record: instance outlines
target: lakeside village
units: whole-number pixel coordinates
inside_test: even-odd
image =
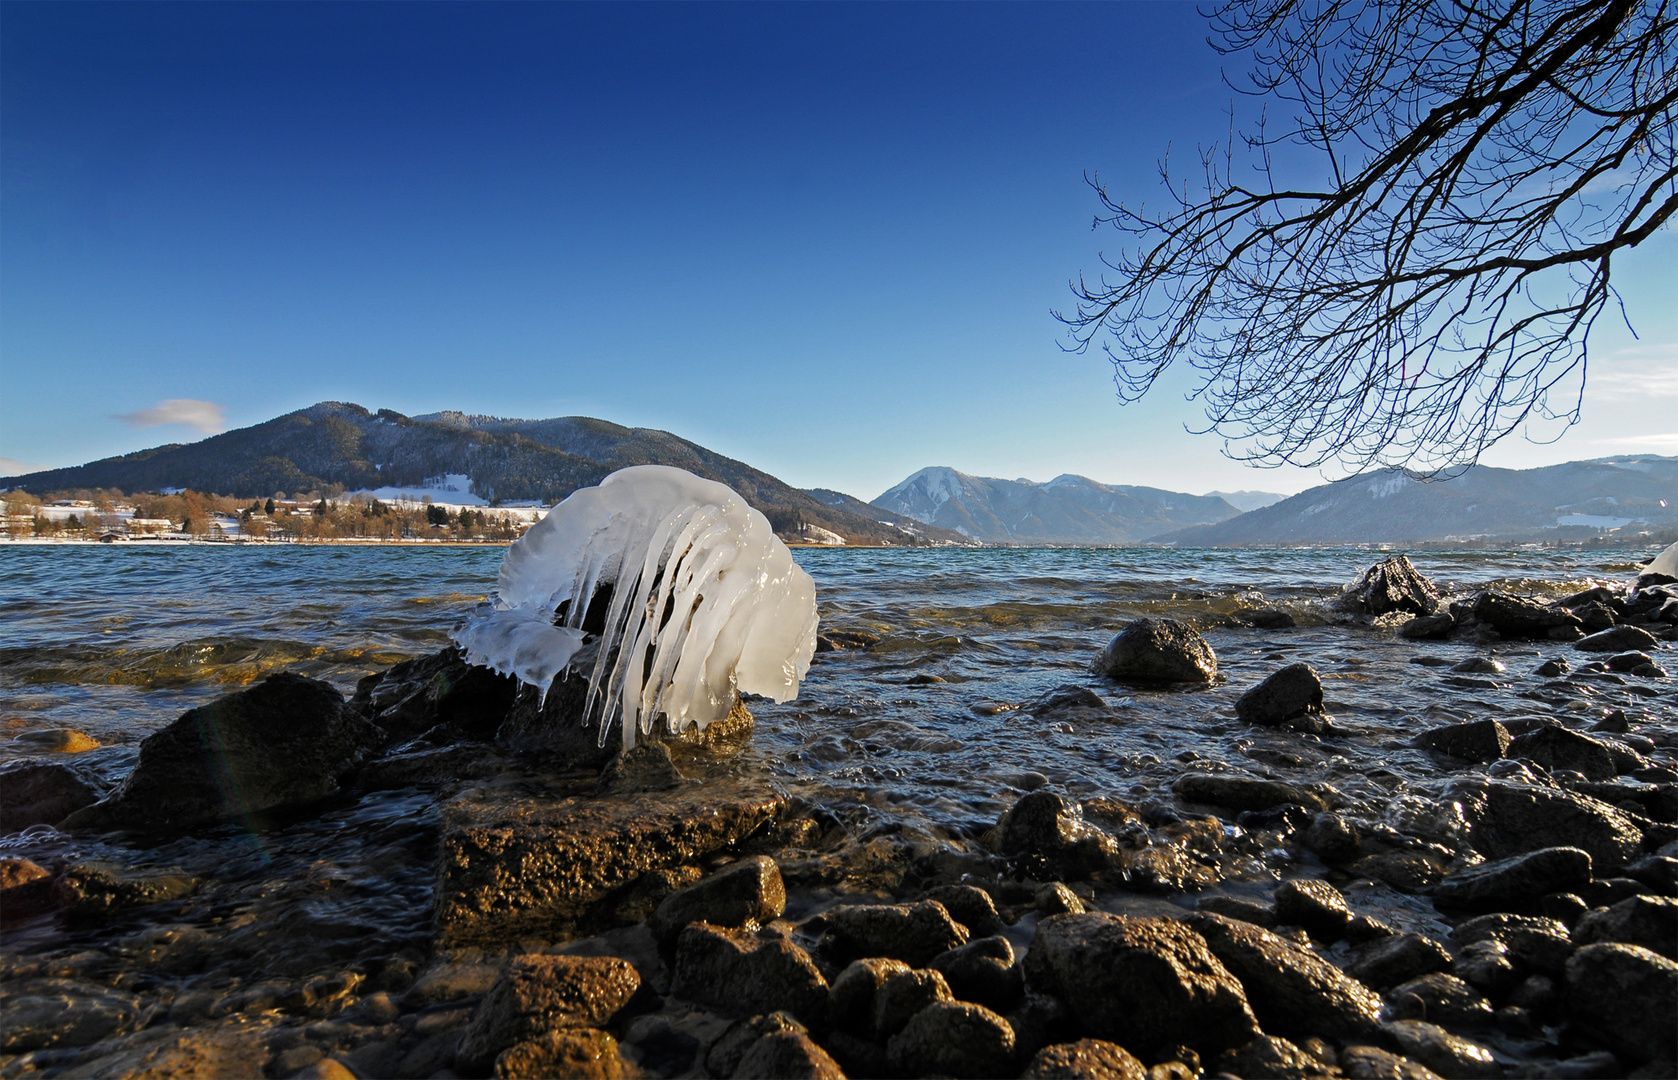
[[[474,506],[441,501],[428,494],[379,497],[382,493],[361,492],[332,498],[313,492],[293,499],[280,492],[266,499],[245,500],[188,490],[176,490],[130,496],[112,488],[48,494],[44,500],[19,490],[0,494],[0,517],[5,541],[19,543],[293,543],[297,542],[426,543],[506,543],[519,537],[547,512],[538,506]]]

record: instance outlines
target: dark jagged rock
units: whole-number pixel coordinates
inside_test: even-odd
[[[1673,1017],[1678,1015],[1678,964],[1648,949],[1626,944],[1592,944],[1580,949],[1567,963],[1566,982],[1572,1018],[1600,1036],[1617,1052],[1634,1061],[1671,1058],[1673,1051]]]
[[[1081,913],[1086,910],[1084,903],[1068,886],[1061,882],[1049,882],[1038,887],[1033,896],[1032,905],[1040,915],[1047,915],[1071,913]]]
[[[1392,1019],[1410,1019],[1457,1027],[1463,1026],[1490,1025],[1495,1012],[1489,1001],[1475,989],[1452,975],[1436,972],[1414,979],[1388,990],[1384,996],[1388,1006],[1387,1011]]]
[[[1592,864],[1588,853],[1578,848],[1553,847],[1481,864],[1454,873],[1435,886],[1432,894],[1436,905],[1474,911],[1526,912],[1532,909],[1543,894],[1567,890],[1591,882]]]
[[[824,1024],[830,988],[807,952],[786,938],[775,936],[760,938],[748,933],[696,923],[684,928],[677,941],[672,986],[677,995],[743,1016],[783,1009],[807,1024]]]
[[[380,756],[369,761],[354,774],[353,785],[361,791],[391,790],[407,787],[437,788],[465,780],[483,779],[507,772],[511,761],[492,747],[478,742],[411,750]]]
[[[1504,1075],[1502,1066],[1487,1048],[1430,1023],[1418,1020],[1398,1020],[1383,1026],[1383,1033],[1409,1057],[1453,1080],[1497,1080]]]
[[[1029,860],[1040,873],[1076,880],[1106,869],[1117,852],[1116,844],[1110,836],[1084,822],[1078,805],[1047,789],[1040,789],[1024,796],[1004,813],[999,821],[996,834],[996,848],[1000,854]]]
[[[1608,780],[1617,774],[1614,755],[1603,743],[1558,725],[1546,725],[1513,738],[1507,756],[1533,760],[1552,772],[1567,770],[1579,772],[1590,780]]]
[[[562,1076],[579,1080],[618,1080],[635,1074],[632,1069],[626,1069],[616,1040],[608,1032],[590,1028],[575,1028],[549,1032],[506,1049],[495,1059],[493,1074],[498,1080],[534,1080]],[[416,1072],[404,1058],[403,1075],[412,1075]]]
[[[1245,1043],[1260,1033],[1239,981],[1214,956],[1201,936],[1178,921],[1091,914],[1054,916],[1041,921],[1025,963],[1028,986],[1060,998],[1088,1033],[1147,1055],[1164,1046],[1184,1043],[1207,1055]]]
[[[31,860],[16,858],[0,858],[0,921],[10,922],[20,920],[52,909],[55,905],[52,893],[52,874]]]
[[[1268,929],[1277,926],[1275,907],[1237,897],[1213,895],[1199,898],[1195,910],[1245,922]]]
[[[338,790],[339,780],[385,739],[383,731],[348,708],[339,692],[323,681],[281,672],[244,691],[230,694],[192,710],[142,741],[137,765],[117,790],[105,799],[70,816],[62,825],[74,830],[133,830],[178,829],[218,820],[237,819],[323,799]]]
[[[1320,722],[1323,715],[1323,691],[1319,676],[1307,663],[1297,663],[1281,668],[1247,691],[1237,701],[1235,707],[1238,717],[1245,722],[1274,727],[1299,718],[1315,718]]]
[[[97,802],[101,794],[96,788],[69,766],[54,762],[19,760],[0,766],[0,835],[17,832],[38,824],[56,825],[71,814]]]
[[[124,867],[108,861],[86,861],[67,867],[54,882],[53,891],[55,902],[74,917],[104,916],[118,911],[184,898],[198,891],[200,881],[179,871]]]
[[[1456,627],[1456,619],[1448,610],[1433,614],[1417,616],[1400,625],[1398,631],[1401,637],[1412,640],[1437,640],[1447,637]]]
[[[1571,940],[1578,946],[1614,942],[1640,946],[1660,954],[1671,960],[1678,960],[1678,899],[1639,895],[1621,901],[1611,906],[1590,911],[1583,915],[1571,931]]]
[[[1096,661],[1097,672],[1119,681],[1143,683],[1206,683],[1217,679],[1217,662],[1212,649],[1192,626],[1176,620],[1144,618],[1131,622],[1110,641]]]
[[[1487,939],[1464,946],[1450,965],[1449,972],[1494,1000],[1503,1000],[1519,982],[1521,970],[1509,956],[1507,948],[1501,941]]]
[[[1003,1017],[980,1005],[961,1002],[936,1002],[919,1011],[887,1044],[888,1059],[897,1074],[907,1076],[942,1075],[964,1080],[1010,1074],[1015,1043],[1014,1032]]]
[[[1470,841],[1479,853],[1493,860],[1560,845],[1586,850],[1597,872],[1614,870],[1636,855],[1643,839],[1640,829],[1622,811],[1600,801],[1565,790],[1493,780],[1460,785],[1455,789],[1471,827]]]
[[[1525,599],[1488,592],[1477,597],[1472,608],[1473,617],[1479,622],[1491,626],[1505,639],[1522,640],[1573,640],[1582,636],[1579,618],[1565,609]]]
[[[1401,555],[1388,558],[1363,570],[1356,579],[1344,588],[1335,605],[1341,609],[1369,615],[1380,615],[1395,611],[1402,611],[1424,616],[1433,614],[1439,606],[1438,592],[1427,578],[1418,572],[1406,557]]]
[[[925,969],[912,969],[892,973],[875,992],[872,1028],[876,1039],[888,1039],[902,1029],[914,1015],[933,1003],[954,1001],[955,997],[942,974],[938,971]]]
[[[1013,948],[1005,937],[993,936],[975,940],[939,955],[930,962],[930,967],[944,976],[952,992],[958,999],[976,1002],[1006,1014],[1024,993],[1023,971],[1015,962]]]
[[[511,709],[520,687],[516,678],[498,675],[488,668],[469,664],[460,650],[452,646],[430,655],[401,662],[383,672],[361,679],[349,706],[381,727],[393,738],[411,738],[444,723],[475,737],[488,737],[499,727]]]
[[[661,903],[648,922],[649,927],[661,940],[672,941],[687,924],[703,921],[716,926],[733,927],[770,921],[785,910],[786,890],[775,861],[767,856],[758,855],[741,859],[691,886],[673,893]]]
[[[441,945],[493,944],[567,932],[594,909],[650,872],[681,866],[733,846],[774,825],[787,808],[783,796],[719,783],[668,794],[653,802],[634,796],[539,799],[497,788],[466,791],[441,807],[441,862],[436,904],[436,932]]]
[[[1097,1039],[1083,1039],[1076,1042],[1054,1044],[1040,1049],[1020,1075],[1020,1080],[1149,1080],[1150,1073],[1136,1057],[1117,1044]]]
[[[66,979],[30,979],[11,982],[2,988],[4,1022],[0,1024],[0,1053],[11,1055],[42,1049],[82,1047],[141,1027],[149,1016],[142,999],[107,988]]]
[[[636,993],[642,980],[632,965],[616,957],[582,957],[533,954],[515,957],[485,995],[459,1040],[458,1060],[469,1069],[486,1070],[504,1050],[561,1028],[603,1028]]]
[[[1005,925],[990,894],[976,887],[967,885],[946,885],[929,890],[920,898],[941,903],[955,921],[961,924],[968,930],[970,938],[986,938],[1002,933]]]
[[[1625,867],[1624,871],[1626,875],[1640,882],[1660,895],[1667,896],[1678,896],[1678,858],[1659,855],[1652,855],[1639,859]]]
[[[1497,760],[1506,756],[1512,739],[1507,729],[1497,720],[1483,720],[1450,725],[1427,730],[1415,736],[1412,742],[1418,748],[1432,750],[1468,761],[1481,762]]]
[[[1375,989],[1384,989],[1432,973],[1449,969],[1452,961],[1449,952],[1438,942],[1419,934],[1403,933],[1369,943],[1358,950],[1346,967],[1347,974]]]
[[[604,794],[638,794],[670,791],[683,785],[685,778],[675,765],[669,748],[661,741],[645,740],[613,757],[602,770],[597,782],[597,792]]]
[[[840,1029],[868,1038],[873,1032],[876,996],[881,986],[894,975],[911,970],[903,961],[880,957],[872,957],[854,961],[838,974],[831,984],[829,996],[830,1014],[833,1024]]]
[[[1635,626],[1620,625],[1578,639],[1573,644],[1576,649],[1589,652],[1621,653],[1628,651],[1651,652],[1659,648],[1659,640],[1647,631]]]
[[[1510,957],[1539,972],[1559,976],[1574,949],[1565,926],[1553,919],[1502,913],[1492,913],[1468,920],[1458,925],[1451,934],[1453,940],[1464,947],[1480,941],[1495,940],[1502,944]]]
[[[940,903],[924,900],[911,905],[847,905],[831,909],[823,915],[823,951],[838,958],[890,957],[920,968],[936,956],[967,942],[966,929],[956,923]]]
[[[1282,782],[1235,774],[1188,774],[1173,782],[1172,789],[1178,796],[1188,801],[1207,804],[1242,811],[1260,811],[1289,804],[1302,806],[1313,811],[1323,811],[1328,809],[1321,797],[1303,787]]]
[[[544,699],[534,687],[522,687],[494,736],[497,746],[510,753],[531,757],[550,768],[601,769],[617,755],[621,746],[621,729],[617,720],[611,721],[603,737],[597,722],[584,723],[588,681],[576,674],[554,681]],[[728,716],[707,725],[703,731],[691,726],[678,734],[660,730],[636,740],[700,747],[714,747],[748,739],[756,723],[743,701],[737,700]]]
[[[1316,814],[1300,838],[1305,847],[1315,853],[1326,862],[1333,863],[1350,861],[1357,855],[1361,839],[1357,828],[1340,815],[1328,812]]]
[[[1291,629],[1297,625],[1295,618],[1287,611],[1275,608],[1259,608],[1242,613],[1242,619],[1250,626],[1260,629]]]
[[[1293,879],[1283,883],[1274,892],[1276,918],[1279,924],[1301,926],[1314,937],[1327,941],[1337,940],[1344,936],[1354,916],[1340,892],[1327,882],[1320,879]]]
[[[1285,1039],[1266,1035],[1255,1039],[1241,1047],[1226,1051],[1216,1059],[1212,1068],[1219,1074],[1239,1076],[1245,1080],[1292,1080],[1330,1075],[1330,1069],[1322,1062]]]
[[[807,1027],[789,1013],[779,1011],[736,1021],[711,1045],[705,1056],[705,1069],[713,1077],[730,1077],[734,1075],[747,1051],[764,1036],[779,1033],[807,1034]]]
[[[1198,912],[1185,918],[1186,924],[1199,933],[1220,963],[1240,981],[1252,1010],[1265,1030],[1296,1036],[1326,1035],[1341,1039],[1367,1037],[1375,1031],[1381,1002],[1368,988],[1311,952],[1249,923]]]

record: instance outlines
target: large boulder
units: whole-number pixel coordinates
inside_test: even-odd
[[[1507,752],[1508,757],[1531,759],[1551,772],[1574,771],[1593,781],[1609,780],[1617,774],[1615,755],[1607,745],[1600,741],[1556,724],[1545,724],[1514,738]]]
[[[828,984],[808,954],[792,941],[780,936],[758,937],[748,932],[715,927],[705,923],[694,923],[685,928],[677,939],[672,984],[675,993],[690,1000],[744,1016],[783,1010],[813,1026],[825,1023],[829,993]]]
[[[585,957],[532,954],[514,958],[480,1002],[458,1045],[458,1061],[475,1071],[486,1070],[503,1050],[562,1028],[603,1028],[635,994],[642,980],[632,965],[616,957]]]
[[[100,792],[76,771],[63,764],[25,759],[0,766],[0,835],[17,832],[38,824],[57,824],[71,814],[97,802]]]
[[[1236,714],[1245,722],[1273,727],[1300,720],[1315,721],[1310,726],[1315,732],[1325,728],[1322,685],[1319,676],[1308,664],[1301,662],[1281,668],[1244,693],[1236,702]]]
[[[1372,1036],[1377,1029],[1381,999],[1365,986],[1311,951],[1250,923],[1208,913],[1194,913],[1183,920],[1202,937],[1217,960],[1239,980],[1255,1015],[1267,1031],[1302,1038],[1321,1034],[1343,1040]]]
[[[1189,1045],[1205,1056],[1245,1043],[1261,1032],[1239,981],[1218,960],[1200,935],[1177,920],[1090,913],[1059,915],[1041,921],[1025,961],[1028,984],[1036,991],[1060,998],[1088,1033],[1145,1056],[1172,1045]]]
[[[1479,622],[1490,626],[1505,639],[1528,640],[1573,640],[1583,636],[1580,619],[1567,609],[1522,598],[1488,592],[1477,597],[1472,606],[1473,617]]]
[[[1566,966],[1566,983],[1572,1018],[1600,1036],[1616,1051],[1632,1061],[1671,1060],[1674,1052],[1674,1017],[1678,1015],[1678,964],[1646,948],[1618,943],[1589,945],[1578,950]]]
[[[1484,912],[1525,912],[1535,908],[1538,899],[1547,893],[1571,891],[1592,881],[1592,863],[1590,855],[1582,849],[1568,847],[1550,847],[1481,864],[1452,873],[1433,888],[1433,899],[1437,906]]]
[[[1439,604],[1438,592],[1427,578],[1419,573],[1405,556],[1399,555],[1386,559],[1365,569],[1355,580],[1344,587],[1335,605],[1342,610],[1371,615],[1380,615],[1395,611],[1403,611],[1422,616],[1434,614]]]
[[[112,795],[66,818],[64,827],[79,830],[172,830],[225,819],[248,820],[267,811],[319,801],[338,791],[340,779],[386,739],[382,730],[347,707],[342,695],[327,682],[281,672],[254,686],[193,709],[141,742],[137,766]]]
[[[1470,828],[1470,842],[1479,853],[1491,859],[1500,859],[1544,848],[1562,846],[1580,848],[1589,854],[1596,873],[1617,869],[1635,856],[1642,843],[1642,831],[1623,811],[1593,798],[1561,789],[1497,780],[1477,780],[1452,786],[1455,796],[1461,800]]]
[[[1217,659],[1210,646],[1192,626],[1176,620],[1144,618],[1131,622],[1110,641],[1094,664],[1098,672],[1116,680],[1146,684],[1207,683],[1217,678]]]
[[[519,680],[467,662],[459,648],[452,646],[433,654],[405,661],[361,680],[349,705],[396,738],[413,737],[441,724],[449,725],[470,736],[487,737],[496,731],[511,709],[519,691]]]
[[[621,748],[621,728],[614,718],[603,737],[597,721],[584,723],[589,680],[576,673],[555,680],[544,695],[533,687],[521,687],[495,734],[495,743],[507,752],[534,758],[551,767],[599,768],[611,761]],[[679,734],[658,729],[649,737],[667,743],[701,747],[719,746],[747,739],[754,731],[755,720],[743,702],[737,697],[728,716],[708,724],[703,731],[692,725]]]

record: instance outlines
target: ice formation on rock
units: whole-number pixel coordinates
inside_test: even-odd
[[[510,547],[502,563],[495,598],[452,634],[469,660],[547,690],[572,664],[593,631],[607,587],[610,595],[590,673],[585,719],[599,718],[602,743],[612,719],[621,709],[625,750],[663,714],[672,733],[728,715],[738,690],[784,701],[795,697],[813,655],[817,622],[814,585],[764,517],[731,488],[676,468],[650,465],[626,468],[570,495]]]
[[[1674,543],[1663,550],[1642,569],[1641,574],[1661,574],[1671,577],[1678,577],[1678,543]]]

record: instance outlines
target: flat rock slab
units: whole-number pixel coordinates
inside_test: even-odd
[[[649,872],[686,864],[735,845],[774,823],[788,809],[785,798],[765,789],[711,784],[673,793],[541,798],[515,792],[479,789],[463,793],[443,807],[435,929],[438,946],[495,945],[522,938],[560,936],[570,931],[589,910]]]

